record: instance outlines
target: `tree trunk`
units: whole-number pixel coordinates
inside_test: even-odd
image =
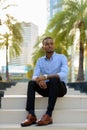
[[[78,70],[77,81],[83,81],[84,79],[84,71],[83,67],[84,59],[84,45],[81,41],[80,43],[79,56],[79,66]]]
[[[8,45],[6,45],[6,80],[9,81],[9,77],[8,66]]]

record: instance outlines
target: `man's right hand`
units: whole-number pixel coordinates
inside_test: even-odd
[[[39,84],[40,88],[45,89],[47,88],[47,85],[45,81],[43,80],[39,82]]]
[[[44,89],[47,88],[46,82],[45,81],[45,77],[44,76],[40,76],[34,79],[35,82],[36,80],[36,82],[40,87]]]

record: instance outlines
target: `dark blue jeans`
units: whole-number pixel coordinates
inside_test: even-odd
[[[35,92],[37,92],[41,95],[45,97],[49,97],[48,98],[47,113],[50,113],[50,117],[52,114],[52,112],[54,109],[57,98],[58,97],[62,97],[67,93],[67,89],[65,83],[60,81],[58,78],[53,78],[48,82],[47,83],[47,88],[45,89],[40,88],[36,82],[32,80],[30,81],[29,81],[28,85],[27,96],[26,109],[29,113],[34,114],[35,108]]]

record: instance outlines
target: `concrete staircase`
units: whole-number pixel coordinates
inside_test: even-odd
[[[12,86],[11,88],[7,88],[7,89],[4,94],[4,98],[3,96],[1,101],[0,118],[0,130],[22,130],[26,129],[30,130],[34,129],[43,130],[51,130],[49,129],[56,130],[87,130],[87,96],[86,94],[82,94],[78,91],[76,91],[73,89],[68,89],[67,95],[66,95],[62,98],[58,98],[57,102],[56,103],[55,109],[53,113],[53,123],[52,125],[44,126],[41,127],[33,125],[29,127],[23,128],[20,125],[20,123],[26,118],[27,114],[26,110],[25,112],[26,101],[27,83],[17,83],[16,86]],[[36,99],[35,103],[37,119],[39,119],[44,113],[46,109],[47,103],[47,98],[41,97],[40,95],[36,94]]]

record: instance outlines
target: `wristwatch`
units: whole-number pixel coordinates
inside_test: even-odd
[[[47,73],[46,75],[45,73],[44,76],[47,80],[48,76]]]

